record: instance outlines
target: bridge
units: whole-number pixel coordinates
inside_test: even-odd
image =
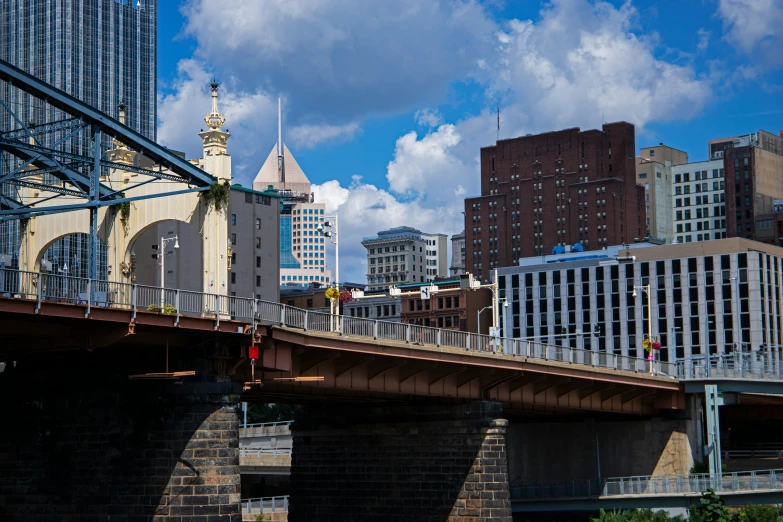
[[[432,480],[425,480],[430,465],[440,470],[453,451],[465,456],[451,472],[462,478],[450,484],[447,492],[427,492],[441,500],[440,513],[500,511],[540,508],[542,501],[521,505],[526,501],[512,497],[522,459],[553,458],[552,444],[564,451],[552,429],[566,437],[585,430],[579,425],[592,415],[615,416],[583,425],[600,429],[602,438],[626,437],[643,425],[654,450],[645,459],[632,452],[616,461],[623,463],[619,470],[656,469],[687,473],[695,446],[691,439],[696,422],[688,388],[705,393],[705,385],[716,387],[715,394],[747,392],[741,387],[758,383],[776,388],[783,381],[780,365],[766,357],[713,358],[669,364],[562,347],[403,324],[335,316],[293,308],[270,301],[0,268],[0,359],[6,364],[0,383],[13,386],[32,378],[43,392],[57,395],[56,389],[73,390],[75,381],[94,395],[94,388],[103,386],[109,394],[156,397],[164,390],[189,402],[197,398],[211,404],[200,426],[215,426],[225,450],[182,450],[188,463],[215,467],[210,473],[237,473],[243,458],[269,459],[268,450],[244,456],[227,451],[237,438],[236,415],[224,409],[240,401],[291,401],[306,405],[306,414],[292,432],[297,449],[291,458],[291,520],[305,520],[330,503],[371,504],[372,488],[356,495],[357,485],[345,470],[356,466],[357,477],[366,475],[369,463],[358,456],[383,450],[385,457],[410,463],[415,489]],[[548,436],[526,431],[538,425],[511,423],[501,418],[574,419],[551,429]],[[194,510],[176,502],[203,502],[176,495],[169,478],[162,489],[169,515]],[[249,345],[261,346],[255,376],[263,384],[247,386],[241,396],[237,386],[250,382]],[[210,439],[209,429],[182,433],[184,448]],[[473,489],[470,477],[491,481],[492,493]],[[468,508],[461,495],[478,497],[472,505],[500,507]],[[406,488],[379,472],[385,487]],[[320,494],[314,476],[329,476]],[[167,311],[155,307],[162,299],[174,305]],[[238,491],[224,500],[240,504]],[[171,474],[185,464],[173,462]],[[498,470],[482,478],[482,469]],[[508,447],[509,467],[502,462]],[[605,502],[607,494],[589,501]],[[494,503],[495,493],[506,498]],[[396,441],[391,447],[377,441]]]

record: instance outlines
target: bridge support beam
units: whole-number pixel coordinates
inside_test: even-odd
[[[7,521],[89,520],[178,522],[182,520],[240,522],[240,480],[238,450],[238,418],[233,407],[239,399],[235,384],[215,382],[185,382],[176,387],[171,381],[129,380],[127,368],[138,362],[122,364],[122,357],[96,351],[92,354],[72,352],[43,372],[26,360],[0,374],[0,408],[6,421],[0,423],[0,519]]]
[[[440,522],[511,521],[505,446],[506,420],[500,418],[502,411],[500,403],[479,402],[466,405],[449,407],[347,407],[325,410],[321,408],[306,410],[292,426],[294,446],[291,474],[291,496],[289,518],[290,522],[331,521],[348,522],[352,521],[405,522],[412,520]]]

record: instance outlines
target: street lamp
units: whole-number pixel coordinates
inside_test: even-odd
[[[338,215],[336,212],[334,216],[325,216],[326,220],[318,225],[317,228],[318,233],[329,239],[331,243],[335,245],[335,275],[334,280],[335,286],[339,289],[339,265],[338,220]]]
[[[154,256],[159,260],[160,268],[160,278],[161,284],[160,305],[161,311],[165,304],[165,245],[174,240],[174,249],[179,249],[178,236],[175,236],[170,238],[161,237],[158,254]]]
[[[488,309],[493,309],[493,305],[489,305],[477,311],[477,334],[481,334],[480,323],[480,316],[482,312]]]
[[[647,294],[648,314],[648,338],[651,343],[652,341],[652,318],[651,297],[650,284],[644,285],[634,286],[633,289],[632,297],[637,298],[637,289],[641,290]],[[650,352],[650,371],[651,375],[654,374],[655,351],[651,347]]]

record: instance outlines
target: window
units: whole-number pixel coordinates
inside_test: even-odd
[[[259,287],[261,286],[261,277],[262,276],[258,275],[256,277],[256,286]]]
[[[256,237],[256,248],[261,248],[261,239],[260,237]],[[231,241],[235,241],[235,238],[234,240]],[[235,244],[235,242],[232,243]]]
[[[232,233],[231,236],[231,243],[232,245],[236,245],[237,237],[235,233]]]
[[[260,256],[256,256],[256,267],[259,268],[261,267],[261,258]]]
[[[236,283],[236,274],[235,272],[231,272],[231,283],[234,284]]]
[[[260,218],[256,218],[255,223],[256,230],[260,230],[261,228],[261,220]]]
[[[236,225],[236,214],[231,214],[231,225],[234,226]]]

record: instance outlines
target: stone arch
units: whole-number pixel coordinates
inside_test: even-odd
[[[65,275],[72,277],[89,278],[89,259],[90,237],[88,233],[78,232],[63,235],[55,238],[42,246],[36,257],[36,266],[40,269],[43,259],[51,263],[53,273]],[[108,275],[107,250],[107,244],[98,236],[98,268],[97,279],[107,279]]]
[[[168,219],[150,223],[135,233],[127,242],[127,258],[133,260],[133,273],[128,274],[133,282],[141,285],[180,289],[200,292],[203,291],[204,257],[204,244],[202,231],[191,222],[174,219]],[[178,237],[179,249],[174,249],[172,242],[167,243],[165,250],[165,265],[164,284],[161,286],[160,269],[157,259],[153,258],[159,252],[153,248],[153,244],[160,246],[160,238],[171,238]]]

